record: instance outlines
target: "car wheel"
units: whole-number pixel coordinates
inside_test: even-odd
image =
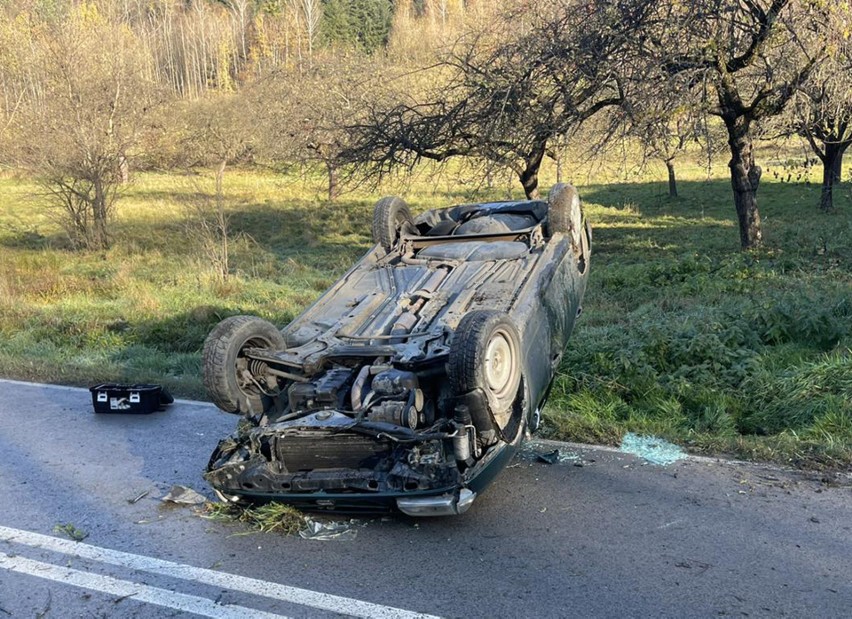
[[[257,414],[263,411],[269,400],[260,387],[249,378],[248,361],[244,354],[246,350],[253,348],[284,349],[285,345],[284,337],[276,327],[267,321],[251,316],[233,316],[222,321],[214,328],[205,341],[203,352],[203,366],[204,384],[215,405],[226,412],[233,413]]]
[[[570,236],[574,249],[580,250],[583,231],[583,215],[579,194],[574,186],[564,183],[559,183],[553,186],[548,196],[548,208],[547,231],[550,236],[556,233],[562,233]]]
[[[448,378],[455,393],[461,395],[480,389],[485,393],[492,415],[501,428],[505,427],[513,410],[513,405],[518,395],[521,377],[520,337],[514,324],[505,313],[488,310],[478,310],[466,314],[459,323],[450,346],[448,365]]]
[[[399,239],[401,232],[410,232],[414,230],[413,218],[407,205],[401,198],[392,196],[381,199],[375,204],[372,225],[372,238],[374,242],[382,246],[385,251],[390,251]]]

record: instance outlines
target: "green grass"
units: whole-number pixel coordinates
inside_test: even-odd
[[[680,184],[681,199],[667,198],[660,183],[590,185],[584,189],[588,213],[597,224],[590,282],[583,315],[555,384],[544,431],[555,437],[616,443],[626,431],[657,435],[679,442],[698,452],[725,453],[804,466],[847,469],[852,461],[852,246],[852,205],[846,196],[833,214],[817,210],[818,186],[765,181],[759,194],[767,248],[758,252],[740,253],[727,179],[689,180]]]
[[[586,172],[575,177],[595,229],[592,271],[583,310],[545,413],[545,434],[563,439],[616,443],[626,431],[660,435],[697,451],[831,468],[850,466],[852,449],[852,200],[841,190],[835,213],[819,212],[817,185],[779,182],[767,168],[760,194],[766,249],[750,253],[740,253],[728,179],[687,164],[681,172],[680,199],[667,198],[663,170],[653,170],[628,182]],[[183,225],[185,208],[211,190],[209,178],[139,173],[118,206],[113,249],[100,253],[71,252],[32,183],[12,176],[0,177],[0,376],[82,385],[107,380],[162,383],[183,397],[202,397],[199,350],[207,333],[223,316],[254,313],[283,326],[311,302],[369,247],[369,219],[377,194],[356,191],[332,205],[322,199],[321,179],[301,180],[259,171],[233,171],[226,176],[226,197],[235,236],[232,277],[221,284]],[[474,199],[506,197],[506,188],[483,191],[446,173],[433,183],[420,179],[405,188],[385,187],[383,193],[403,193],[416,210]],[[553,182],[547,170],[543,186]]]

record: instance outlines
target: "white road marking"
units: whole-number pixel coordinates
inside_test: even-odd
[[[245,619],[246,617],[272,619],[287,619],[281,615],[270,613],[239,605],[221,605],[210,599],[176,592],[102,575],[86,572],[20,557],[0,554],[0,567],[11,571],[90,590],[127,598],[146,603],[216,619]]]
[[[81,543],[0,525],[0,541],[15,543],[127,568],[206,584],[336,613],[370,619],[438,619],[434,616],[339,596],[333,595],[213,570]]]

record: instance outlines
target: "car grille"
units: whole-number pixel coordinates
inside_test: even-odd
[[[304,435],[278,437],[274,445],[274,452],[277,460],[283,463],[289,472],[346,468],[352,469],[365,468],[374,468],[380,460],[390,454],[391,449],[388,444],[379,442],[369,437],[352,434],[331,434],[323,432]]]

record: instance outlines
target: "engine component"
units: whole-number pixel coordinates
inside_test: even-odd
[[[472,424],[472,419],[469,407],[464,404],[460,404],[455,407],[454,416],[455,421],[460,425],[464,426]]]
[[[471,444],[470,433],[472,429],[472,420],[469,407],[462,404],[455,407],[454,415],[456,428],[456,435],[453,439],[453,446],[456,460],[461,463],[471,464]]]
[[[314,431],[302,431],[297,439],[290,436],[274,436],[267,439],[270,444],[269,449],[277,461],[282,463],[289,472],[318,469],[361,468],[374,468],[381,459],[389,455],[391,447],[387,442],[379,442],[366,436],[339,434],[330,439],[326,431],[318,430]]]
[[[418,381],[417,377],[414,373],[406,371],[392,369],[380,373],[373,377],[371,388],[377,394],[381,396],[398,396],[418,387]]]
[[[418,422],[418,412],[414,406],[410,406],[404,401],[384,401],[372,407],[366,417],[371,421],[384,422],[412,429],[416,429]]]
[[[370,370],[371,366],[365,364],[358,373],[351,390],[351,403],[354,411],[360,411],[362,408],[362,394],[364,393],[364,389],[370,374]]]
[[[296,412],[318,409],[343,408],[347,384],[351,380],[352,370],[345,368],[335,368],[327,371],[314,381],[306,383],[297,383],[291,386],[288,393],[291,411]]]
[[[457,434],[453,439],[453,445],[456,461],[467,463],[471,460],[469,429],[465,427],[459,427]]]
[[[479,441],[483,447],[487,447],[495,442],[497,437],[496,426],[493,421],[490,413],[488,409],[487,399],[484,393],[480,388],[457,398],[456,412],[461,406],[466,408],[473,425],[476,429],[477,436]]]

